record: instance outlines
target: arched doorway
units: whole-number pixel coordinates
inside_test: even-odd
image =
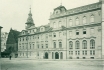
[[[48,59],[48,53],[46,51],[45,55],[45,59]]]
[[[59,53],[57,51],[55,54],[55,59],[59,59]]]

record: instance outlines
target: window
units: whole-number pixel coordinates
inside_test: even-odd
[[[53,28],[56,28],[56,25],[54,21],[53,26]]]
[[[54,48],[56,48],[56,42],[54,42]]]
[[[39,48],[39,44],[38,43],[37,48]]]
[[[84,16],[83,19],[83,24],[86,24],[87,23],[86,19],[87,20],[86,16]]]
[[[58,24],[59,28],[63,25],[62,24],[60,20]]]
[[[41,45],[42,47],[43,49],[43,44]]]
[[[85,40],[83,40],[82,45],[82,49],[87,49],[87,41]]]
[[[90,49],[95,49],[95,42],[92,38],[92,40],[90,40]]]
[[[76,21],[76,25],[79,25],[79,18],[77,16]]]
[[[46,48],[48,48],[48,44],[46,44]]]
[[[24,43],[22,43],[23,48],[24,50]]]
[[[85,55],[87,55],[87,51],[85,51]]]
[[[72,26],[72,19],[70,19],[69,22],[69,26]]]
[[[90,32],[91,35],[94,34],[94,28],[92,28],[91,27]]]
[[[86,31],[84,29],[83,34],[86,34]]]
[[[34,43],[33,45],[33,50],[34,48]]]
[[[59,37],[61,37],[61,32],[59,32]]]
[[[73,49],[73,42],[71,40],[69,43],[69,49]]]
[[[41,39],[43,39],[43,35],[41,35]]]
[[[59,48],[62,48],[62,42],[59,42]]]
[[[75,46],[76,44],[75,49],[80,49],[80,46],[79,41],[76,41]]]
[[[90,50],[90,55],[95,55],[95,50]]]
[[[76,31],[76,35],[79,35],[79,31]]]
[[[69,31],[69,36],[72,36],[72,31]]]
[[[91,23],[93,23],[95,21],[93,13],[90,18]]]
[[[80,55],[80,51],[75,51],[76,56],[77,55]]]
[[[46,39],[48,39],[48,34],[46,34]]]
[[[41,28],[41,31],[43,31],[43,28]]]
[[[69,51],[69,55],[73,55],[73,51]]]
[[[34,35],[33,38],[34,40]]]
[[[30,50],[31,48],[31,43],[30,45]]]
[[[53,33],[53,37],[56,37],[56,33]]]
[[[24,42],[24,38],[23,36],[23,40]]]

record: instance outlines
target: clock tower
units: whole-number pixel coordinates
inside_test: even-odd
[[[34,22],[32,16],[31,9],[30,7],[30,11],[28,15],[27,22],[25,23],[26,25],[25,29],[26,28],[27,29],[34,25]]]

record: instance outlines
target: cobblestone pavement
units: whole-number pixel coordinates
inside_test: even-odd
[[[13,60],[5,59],[1,59],[1,63],[0,61],[1,65],[1,70],[104,70],[103,67],[104,67],[103,62],[102,60],[86,60],[80,61],[82,60],[78,61],[80,60],[74,60],[70,61],[72,60],[66,61],[57,61],[59,60],[54,61],[42,60],[32,60],[20,59],[16,58],[18,59],[11,59]]]

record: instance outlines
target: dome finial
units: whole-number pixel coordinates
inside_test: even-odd
[[[31,12],[31,4],[30,6],[30,14]]]
[[[61,1],[60,5],[62,6],[62,0]]]

